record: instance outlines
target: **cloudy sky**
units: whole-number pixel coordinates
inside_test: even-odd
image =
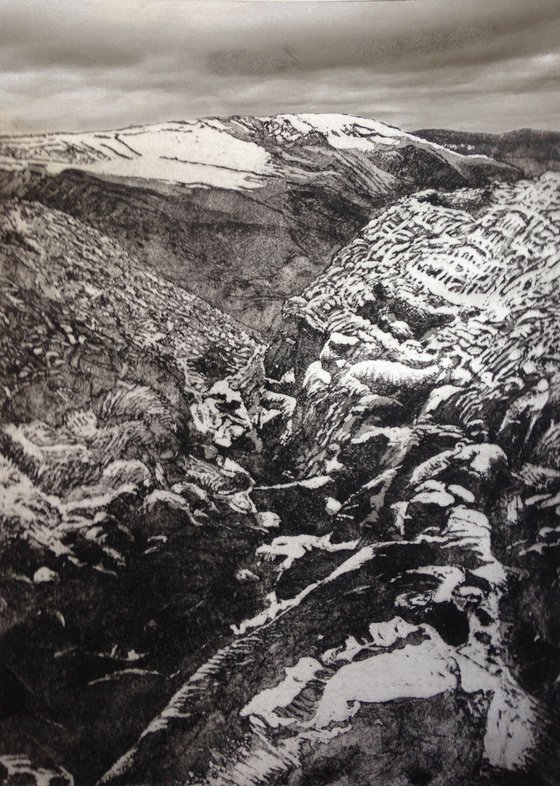
[[[212,115],[259,114],[306,111],[344,112],[372,117],[409,129],[436,127],[498,131],[527,126],[560,130],[560,0],[389,0],[323,1],[189,0],[0,0],[0,129],[12,131],[73,130],[99,129]]]

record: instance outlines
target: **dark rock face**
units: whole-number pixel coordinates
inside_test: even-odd
[[[40,176],[2,205],[2,375],[0,579],[0,771],[6,783],[91,784],[324,785],[387,784],[556,784],[560,775],[555,719],[559,669],[558,522],[560,475],[558,440],[558,264],[560,179],[551,173],[533,181],[493,183],[469,169],[470,189],[448,160],[434,168],[432,151],[402,143],[383,152],[393,168],[429,190],[389,200],[332,259],[331,264],[286,302],[275,331],[262,337],[168,279],[133,244],[135,199],[171,211],[161,184],[150,194],[78,173]],[[233,119],[228,125],[235,138],[256,140],[275,155],[324,169],[325,131],[301,138],[280,121]],[[247,198],[245,193],[216,194],[210,188],[185,200],[201,210]],[[122,233],[101,221],[108,192],[122,188]],[[364,178],[355,155],[335,148],[348,170]],[[318,186],[307,185],[310,201],[335,209]],[[355,205],[374,186],[355,183]],[[353,124],[352,135],[374,134]]]

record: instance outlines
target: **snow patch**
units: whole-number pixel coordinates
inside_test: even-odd
[[[341,667],[327,684],[310,725],[320,728],[347,721],[358,711],[362,703],[377,703],[391,701],[402,698],[429,698],[447,690],[455,690],[458,685],[458,671],[449,660],[447,647],[438,639],[428,639],[418,645],[407,645],[403,648],[389,653],[381,653],[363,661],[353,662]]]
[[[340,551],[353,550],[357,547],[359,541],[353,541],[335,544],[331,543],[332,532],[321,537],[312,535],[306,535],[284,536],[274,539],[271,544],[265,544],[256,549],[256,555],[264,555],[268,560],[280,556],[285,558],[280,567],[284,570],[288,570],[296,560],[300,559],[309,551],[316,549],[332,553]]]
[[[156,180],[189,185],[208,186],[229,189],[251,189],[261,187],[275,171],[268,153],[254,142],[241,140],[233,136],[217,123],[198,121],[183,123],[166,123],[127,129],[108,133],[51,134],[10,138],[10,146],[18,146],[26,162],[43,164],[48,172],[55,174],[69,168],[110,176]],[[15,164],[13,157],[0,157],[0,163],[10,166]]]
[[[308,657],[303,657],[292,667],[285,668],[285,678],[275,687],[264,690],[255,696],[240,712],[241,717],[262,718],[272,728],[293,725],[295,719],[279,715],[275,711],[279,708],[286,708],[293,702],[306,686],[323,668],[322,664],[314,658]]]

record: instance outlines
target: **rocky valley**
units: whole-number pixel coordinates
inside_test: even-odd
[[[12,785],[384,786],[552,786],[560,781],[557,704],[560,687],[560,303],[560,177],[529,133],[520,152],[498,155],[488,139],[457,140],[451,132],[406,132],[371,120],[343,115],[279,115],[171,123],[112,132],[0,137],[0,377],[0,778]]]

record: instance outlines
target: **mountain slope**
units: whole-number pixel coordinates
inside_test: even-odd
[[[400,201],[372,222],[334,259],[330,268],[285,310],[286,330],[268,350],[265,411],[260,430],[277,480],[256,483],[253,500],[280,516],[280,534],[259,546],[250,569],[268,589],[267,607],[233,626],[234,638],[187,679],[137,742],[108,772],[101,783],[310,784],[346,784],[359,782],[448,784],[555,783],[560,772],[554,712],[559,644],[557,499],[560,481],[558,442],[558,305],[553,294],[560,274],[559,239],[560,178],[550,175],[489,191],[427,192]]]
[[[269,118],[240,117],[142,127],[107,133],[0,138],[0,191],[65,211],[113,238],[138,257],[179,284],[237,317],[248,326],[267,329],[277,317],[284,299],[302,290],[324,267],[332,251],[348,240],[378,209],[397,196],[426,187],[452,188],[517,177],[516,170],[483,157],[466,157],[375,121],[342,115],[283,115]]]
[[[356,118],[283,116],[223,120],[219,132],[265,151],[266,183],[188,189],[147,179],[130,182],[75,170],[49,174],[26,165],[3,170],[0,215],[1,309],[0,420],[0,777],[8,783],[295,785],[378,783],[477,786],[556,784],[560,776],[555,714],[560,646],[558,592],[560,463],[558,394],[560,178],[552,172],[529,182],[490,162],[477,169],[460,156],[417,142],[395,129]],[[236,280],[254,281],[256,258],[267,264],[277,327],[263,338],[190,291],[189,285],[215,302]],[[247,311],[255,291],[223,306],[260,325],[262,303]],[[301,245],[296,277],[280,263],[294,242]],[[174,263],[191,247],[188,276],[177,285]]]
[[[258,361],[260,346],[232,319],[147,269],[112,240],[69,216],[36,203],[10,201],[0,207],[1,420],[0,425],[0,677],[0,774],[9,782],[43,772],[68,783],[68,769],[79,782],[92,782],[132,741],[159,706],[178,661],[206,644],[233,619],[233,608],[253,609],[251,592],[236,593],[235,560],[258,544],[259,520],[247,494],[249,476],[237,465],[204,448],[204,430],[219,425],[221,445],[248,430],[247,443],[254,449],[249,416],[238,393],[221,379],[228,376],[237,388]]]
[[[262,187],[268,179],[281,176],[289,168],[298,169],[277,156],[278,149],[308,147],[318,143],[332,150],[347,150],[380,157],[391,148],[399,149],[411,146],[433,154],[467,177],[474,177],[474,163],[499,171],[500,167],[483,155],[465,161],[462,155],[377,121],[347,115],[299,114],[268,117],[235,117],[134,127],[113,132],[104,132],[0,137],[0,165],[8,167],[35,165],[55,174],[70,168],[116,178],[137,178],[196,186],[205,186],[233,189]]]

